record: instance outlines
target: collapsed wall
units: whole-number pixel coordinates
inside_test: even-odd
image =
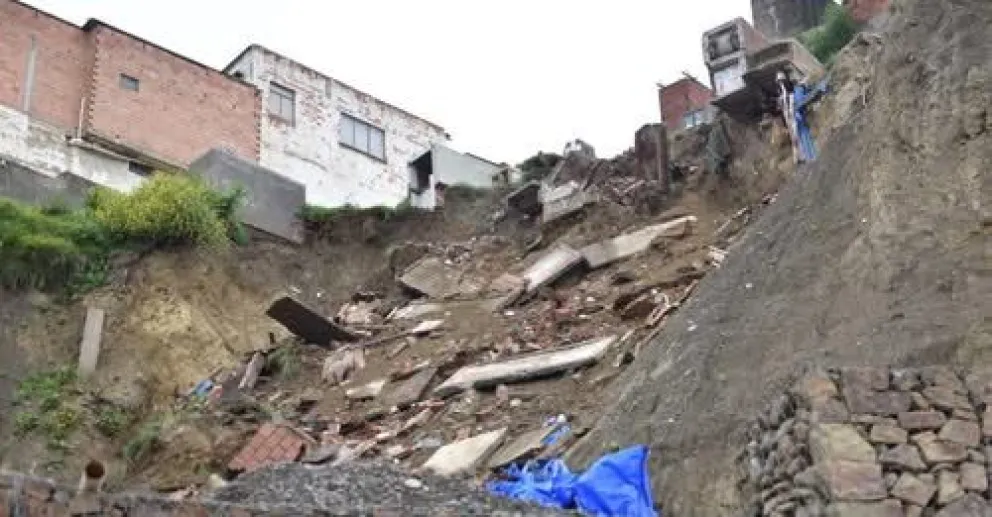
[[[785,389],[803,365],[960,364],[987,361],[992,353],[990,250],[992,179],[987,167],[992,159],[992,37],[992,3],[982,0],[908,0],[898,4],[889,29],[878,37],[857,89],[835,88],[860,105],[820,145],[820,161],[803,168],[741,240],[731,247],[720,270],[704,279],[691,300],[603,398],[616,400],[568,459],[579,469],[613,443],[648,443],[652,448],[651,472],[656,496],[669,516],[737,515],[751,497],[735,458],[748,442],[747,425],[763,405]]]

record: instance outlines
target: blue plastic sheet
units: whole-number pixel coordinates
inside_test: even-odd
[[[794,90],[793,97],[795,109],[795,122],[798,139],[798,144],[801,160],[805,162],[811,162],[815,160],[817,155],[817,149],[810,128],[806,119],[806,109],[809,104],[818,100],[820,96],[826,93],[827,89],[827,80],[824,80],[811,89],[803,84],[797,85]]]
[[[511,465],[503,473],[510,479],[487,483],[487,489],[494,495],[532,502],[543,506],[566,509],[577,509],[587,515],[598,517],[622,516],[627,517],[658,517],[652,498],[647,465],[649,450],[644,446],[634,446],[600,458],[583,474],[572,473],[560,458],[529,463],[524,466]]]

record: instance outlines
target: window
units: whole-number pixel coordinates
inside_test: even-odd
[[[685,114],[683,118],[683,128],[688,129],[697,126],[703,122],[703,110],[696,110]]]
[[[149,176],[153,173],[153,168],[147,165],[138,162],[130,161],[128,164],[129,172],[137,174],[143,176]]]
[[[291,124],[295,123],[295,92],[292,90],[274,83],[270,83],[270,89],[268,103],[269,113]]]
[[[133,77],[122,73],[120,74],[119,83],[121,88],[126,90],[135,91],[139,91],[139,80]]]
[[[385,136],[383,130],[343,113],[339,131],[339,140],[342,145],[366,154],[380,160],[385,161]]]

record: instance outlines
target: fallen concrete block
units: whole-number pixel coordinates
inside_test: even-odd
[[[397,280],[404,287],[414,291],[430,298],[441,299],[450,294],[458,291],[457,271],[447,265],[438,257],[428,256],[420,259],[408,268],[404,272]]]
[[[634,232],[622,235],[584,247],[579,251],[591,268],[595,269],[647,250],[659,237],[683,235],[697,220],[694,216],[685,216],[662,224],[649,226]]]
[[[565,273],[583,261],[583,254],[566,245],[561,245],[542,257],[525,271],[522,276],[526,283],[527,292],[533,292],[561,277]]]
[[[84,377],[92,374],[96,371],[100,351],[105,315],[105,310],[97,308],[88,308],[84,325],[83,334],[80,346],[80,352],[78,370],[79,376]]]
[[[615,335],[589,341],[573,346],[546,352],[540,352],[495,363],[463,367],[432,391],[435,395],[445,397],[469,389],[479,389],[537,378],[589,365],[598,362],[616,339]]]
[[[354,400],[363,400],[374,399],[380,394],[387,383],[387,380],[381,379],[364,385],[346,390],[345,395],[348,398]]]
[[[441,447],[424,463],[423,468],[443,476],[449,476],[472,471],[494,451],[500,444],[507,430],[506,428],[497,430],[482,434]]]
[[[387,408],[396,407],[402,409],[407,407],[419,401],[427,387],[437,372],[438,367],[428,367],[405,381],[392,392],[388,396],[385,404]]]
[[[438,303],[412,302],[405,306],[398,308],[387,318],[388,320],[407,319],[413,319],[432,314],[445,312],[445,305]]]
[[[421,336],[432,332],[442,327],[444,323],[444,320],[427,320],[420,323],[408,332],[410,335]]]
[[[579,211],[589,205],[599,202],[599,196],[593,192],[580,190],[576,190],[565,195],[558,195],[545,200],[543,203],[542,224],[547,224]]]
[[[506,444],[493,454],[488,464],[489,468],[496,469],[515,462],[520,459],[525,458],[542,449],[544,440],[555,430],[554,426],[549,425],[536,430],[533,430],[520,435],[516,438]]]
[[[310,343],[322,346],[329,346],[335,341],[355,341],[360,337],[358,334],[322,316],[302,303],[290,297],[286,296],[277,300],[271,305],[266,314],[286,327],[289,331]]]

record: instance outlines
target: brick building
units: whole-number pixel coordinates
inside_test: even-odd
[[[710,103],[714,92],[693,77],[685,77],[673,83],[659,87],[659,99],[662,121],[669,131],[675,131],[693,127],[701,123],[709,121],[711,112]]]
[[[100,21],[91,19],[82,28],[16,0],[0,0],[0,103],[4,108],[1,118],[50,134],[60,133],[77,146],[94,146],[106,152],[103,156],[127,159],[130,173],[160,166],[184,167],[211,148],[220,147],[256,162],[259,153],[258,122],[261,100],[253,86]],[[61,148],[51,163],[28,163],[47,170],[66,172],[86,161],[66,158],[74,154]],[[13,155],[17,145],[10,135],[0,134],[0,154]],[[26,162],[43,161],[42,152],[32,152]],[[20,152],[39,150],[20,148]]]
[[[850,11],[854,19],[860,23],[866,23],[877,17],[884,14],[890,4],[890,0],[845,0],[844,4]]]

